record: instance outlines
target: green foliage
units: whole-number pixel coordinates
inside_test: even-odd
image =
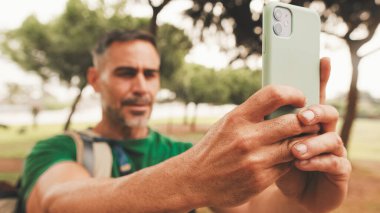
[[[30,16],[25,20],[20,28],[7,32],[2,43],[2,50],[14,61],[26,70],[35,72],[45,80],[54,75],[58,75],[60,79],[64,82],[74,86],[83,87],[86,82],[85,78],[86,70],[92,65],[92,61],[90,52],[99,38],[106,32],[115,29],[143,29],[147,30],[149,25],[149,20],[142,18],[134,18],[123,13],[126,1],[120,1],[112,5],[107,5],[102,1],[98,0],[98,4],[95,9],[90,9],[86,2],[79,0],[69,0],[63,13],[55,19],[46,24],[40,23],[35,16]],[[163,74],[163,82],[169,82],[167,79],[181,66],[184,58],[191,46],[191,42],[181,29],[180,30],[170,25],[164,25],[160,31],[158,43],[161,48]]]
[[[222,83],[224,82],[219,81],[218,74],[213,70],[205,69],[207,70],[200,70],[196,69],[190,79],[191,83],[189,87],[190,93],[190,100],[196,104],[201,103],[205,103],[220,104],[228,102],[229,92],[228,88]]]
[[[186,64],[174,77],[172,85],[173,85],[172,90],[175,92],[178,99],[187,103],[193,102],[197,104],[198,103],[224,104],[227,103],[240,104],[243,102],[254,93],[261,88],[261,71],[252,71],[246,68],[236,69],[228,68],[224,70],[218,71],[199,65],[193,64]]]
[[[211,1],[197,0],[193,0],[193,6],[184,13],[193,19],[194,26],[199,26],[203,32],[200,34],[201,40],[207,30],[225,32],[231,32],[231,27],[235,40],[236,46],[239,47],[239,53],[236,58],[242,58],[244,59],[253,54],[261,55],[262,39],[262,10],[258,9],[250,9],[254,0],[215,0]],[[380,21],[380,5],[377,0],[364,0],[360,1],[352,0],[280,0],[283,2],[306,7],[313,6],[318,12],[321,18],[322,24],[322,30],[346,40],[349,45],[354,44],[358,48],[363,44],[371,39]],[[353,39],[352,33],[364,29],[368,30],[368,35],[360,39]],[[348,29],[345,31],[339,31],[339,25],[344,25]],[[225,42],[221,40],[220,45],[223,46]],[[231,22],[230,26],[225,23]]]
[[[178,98],[186,103],[193,102],[197,104],[199,103],[203,103],[220,104],[228,102],[229,93],[228,89],[219,79],[218,74],[215,70],[206,68],[200,65],[192,64],[186,64],[175,76],[173,80],[173,89],[176,94]]]
[[[159,28],[157,37],[158,39],[157,45],[160,53],[161,59],[160,75],[162,80],[163,87],[172,88],[173,85],[171,85],[173,73],[177,71],[183,66],[184,62],[184,58],[191,48],[192,44],[188,37],[184,33],[183,31],[168,24],[164,24]]]
[[[253,94],[261,88],[261,71],[253,71],[246,68],[242,68],[236,70],[228,69],[221,71],[220,75],[221,79],[225,84],[229,90],[230,95],[229,96],[229,101],[234,104],[241,104]]]

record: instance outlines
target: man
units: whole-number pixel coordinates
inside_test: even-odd
[[[147,123],[151,113],[156,93],[159,89],[159,69],[160,61],[154,40],[150,35],[137,31],[113,31],[100,41],[93,54],[94,66],[88,70],[87,78],[89,83],[101,96],[102,108],[102,119],[93,129],[94,133],[118,143],[132,160],[132,173],[124,176],[117,166],[113,166],[112,179],[91,178],[89,172],[75,162],[75,146],[73,140],[66,136],[61,135],[38,143],[27,158],[24,174],[25,178],[22,184],[25,205],[28,212],[186,212],[201,207],[208,206],[218,212],[300,212],[327,212],[340,205],[346,196],[348,179],[351,167],[340,139],[334,131],[338,117],[336,110],[328,105],[318,105],[302,110],[296,115],[286,115],[270,120],[263,120],[264,117],[283,105],[305,106],[305,98],[301,92],[293,88],[284,86],[271,86],[263,88],[216,123],[192,149],[189,144],[175,142],[148,128]],[[330,65],[328,59],[321,59],[321,100],[323,104],[326,85],[330,70]]]

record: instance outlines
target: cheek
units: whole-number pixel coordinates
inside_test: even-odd
[[[122,89],[117,86],[121,84],[113,83],[115,84],[105,85],[102,87],[102,91],[101,93],[103,104],[105,104],[114,108],[117,107],[119,107],[120,104],[121,90]]]
[[[159,80],[151,82],[149,89],[151,94],[152,94],[153,97],[155,97],[158,92],[160,88],[160,81]]]

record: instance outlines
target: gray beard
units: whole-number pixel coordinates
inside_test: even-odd
[[[126,120],[124,121],[124,125],[131,128],[138,128],[147,127],[148,125],[148,118],[140,117],[142,118],[137,117],[135,118],[130,120]]]
[[[116,127],[120,127],[128,129],[133,128],[140,128],[147,127],[148,125],[149,118],[144,117],[144,115],[139,116],[135,116],[135,118],[127,120],[125,120],[120,111],[114,109],[108,106],[105,107],[105,109],[106,115],[110,122]]]

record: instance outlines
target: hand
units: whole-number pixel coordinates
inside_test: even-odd
[[[351,170],[351,165],[347,158],[347,153],[340,138],[335,132],[335,127],[338,117],[338,113],[333,107],[325,105],[316,105],[302,111],[298,114],[299,118],[304,125],[314,125],[318,123],[322,124],[323,134],[312,137],[302,138],[294,142],[291,150],[293,154],[297,159],[295,166],[290,172],[282,177],[277,181],[277,185],[286,196],[295,198],[304,206],[309,210],[313,212],[326,212],[336,208],[342,203],[347,194],[348,182]],[[307,117],[311,118],[313,114],[315,117],[308,121]],[[307,116],[303,116],[305,112]]]
[[[280,178],[276,183],[280,190],[287,196],[291,198],[296,198],[300,203],[308,209],[315,212],[324,212],[334,209],[342,203],[346,195],[348,186],[348,181],[351,170],[351,165],[347,158],[347,153],[340,138],[335,132],[336,125],[338,118],[338,113],[335,108],[325,105],[316,105],[303,110],[298,113],[299,120],[305,125],[313,125],[320,123],[322,128],[321,135],[316,136],[314,135],[298,138],[290,144],[293,144],[291,151],[298,160],[295,163],[295,167],[288,173]],[[321,59],[321,103],[325,102],[325,90],[330,70],[330,64],[328,59]]]
[[[284,115],[274,119],[265,121],[264,117],[283,105],[293,105],[297,107],[303,107],[305,103],[305,98],[301,92],[293,88],[282,86],[267,86],[252,96],[245,102],[229,113],[211,128],[198,144],[183,155],[183,164],[186,171],[191,193],[197,197],[199,206],[216,206],[220,207],[233,206],[243,203],[254,195],[259,193],[273,183],[281,176],[289,171],[291,162],[294,158],[290,152],[287,138],[306,133],[312,134],[317,133],[320,129],[318,125],[302,125],[295,114]]]

